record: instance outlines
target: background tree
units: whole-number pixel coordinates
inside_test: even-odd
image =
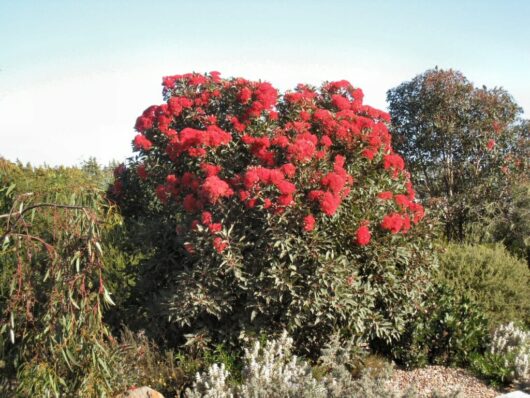
[[[421,198],[427,200],[439,210],[445,225],[445,233],[448,239],[464,240],[473,223],[480,223],[485,216],[499,214],[509,195],[509,189],[516,179],[527,177],[528,141],[528,124],[520,120],[521,110],[508,93],[501,88],[475,87],[462,73],[452,70],[442,70],[436,68],[425,72],[389,91],[387,97],[393,126],[391,131],[395,150],[404,156],[415,185]]]

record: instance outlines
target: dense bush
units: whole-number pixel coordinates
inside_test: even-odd
[[[416,318],[408,324],[405,332],[395,344],[373,347],[389,354],[400,364],[408,368],[425,366],[431,364],[439,364],[455,366],[467,366],[472,355],[481,354],[485,351],[489,338],[487,318],[476,304],[466,295],[439,283],[432,290],[429,295],[429,301]]]
[[[316,354],[333,332],[372,338],[377,336],[388,341],[397,338],[408,317],[414,313],[429,282],[430,260],[428,225],[418,224],[425,212],[415,200],[415,194],[401,157],[393,152],[387,127],[389,115],[362,103],[363,92],[344,81],[327,83],[318,89],[303,84],[281,96],[270,84],[237,79],[223,80],[214,72],[208,75],[191,74],[164,78],[164,104],[147,108],[135,123],[139,133],[133,141],[138,155],[116,169],[116,179],[111,192],[123,211],[134,242],[149,256],[141,264],[135,295],[145,324],[155,324],[162,338],[182,338],[185,333],[195,342],[236,337],[241,330],[271,332],[287,329],[294,336],[297,347]]]
[[[440,259],[439,279],[453,288],[458,295],[467,294],[472,297],[487,315],[493,325],[520,320],[530,325],[530,271],[525,263],[510,255],[502,245],[496,245],[491,247],[480,245],[463,245],[449,244]]]

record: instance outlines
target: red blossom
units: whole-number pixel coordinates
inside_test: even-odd
[[[193,213],[198,210],[200,206],[199,206],[198,202],[193,194],[187,194],[184,198],[183,203],[183,207],[187,213]]]
[[[334,94],[336,95],[332,95],[332,104],[340,110],[344,110],[349,109],[351,105],[349,100],[341,95],[340,95]]]
[[[219,253],[222,253],[228,246],[228,242],[219,237],[215,237],[213,241],[213,246],[215,250]]]
[[[320,144],[325,147],[327,148],[331,147],[333,143],[329,136],[327,135],[323,135],[320,140]]]
[[[169,184],[174,185],[178,183],[178,178],[173,174],[171,174],[166,177],[166,183]]]
[[[371,238],[371,233],[367,225],[366,226],[367,222],[365,220],[357,230],[356,233],[356,243],[360,246],[364,246],[366,245],[370,242]]]
[[[289,155],[289,158],[297,162],[301,163],[305,163],[310,160],[313,156],[315,152],[315,144],[311,141],[304,138],[298,138],[293,144],[289,145],[287,151]]]
[[[425,215],[425,211],[423,206],[419,203],[411,202],[410,206],[409,204],[409,208],[413,213],[413,223],[416,224],[420,222],[424,217]]]
[[[137,174],[142,181],[143,181],[147,180],[148,176],[148,173],[147,173],[145,164],[140,164],[137,168]]]
[[[233,116],[230,120],[231,123],[236,131],[241,133],[242,132],[246,129],[246,125],[243,123],[241,123],[237,117]]]
[[[203,225],[208,226],[212,223],[212,215],[210,212],[206,211],[203,211],[201,217],[201,221]]]
[[[221,168],[220,166],[207,163],[202,163],[200,166],[201,170],[205,173],[207,177],[214,176],[219,174],[221,170]]]
[[[147,130],[151,129],[153,126],[153,121],[151,118],[143,116],[139,116],[137,120],[135,125],[135,129],[139,132],[144,132]]]
[[[403,225],[403,219],[401,214],[399,213],[391,213],[393,214],[386,215],[381,223],[381,227],[384,229],[389,230],[392,234],[396,234],[397,233],[402,229]]]
[[[293,195],[291,194],[283,194],[278,197],[278,204],[281,206],[289,206],[293,204]]]
[[[244,87],[240,92],[238,96],[238,100],[242,103],[245,104],[250,101],[250,100],[252,96],[252,92],[248,87]]]
[[[328,188],[333,194],[338,195],[346,185],[346,179],[342,176],[334,172],[330,172],[323,177],[321,181],[322,186]]]
[[[117,178],[119,177],[127,171],[126,166],[122,163],[120,164],[114,168],[113,173],[114,177]]]
[[[390,154],[384,156],[384,169],[389,169],[393,170],[393,176],[396,177],[398,176],[400,171],[404,170],[404,161],[402,157],[400,155],[396,154]]]
[[[341,203],[341,199],[340,197],[335,195],[330,192],[324,192],[324,193],[320,198],[320,207],[321,209],[326,215],[331,216],[334,214]]]
[[[288,181],[284,180],[279,182],[276,186],[280,192],[280,193],[284,195],[293,194],[296,190],[296,186],[292,183]]]
[[[212,204],[217,203],[219,199],[225,197],[229,197],[233,195],[233,191],[225,181],[214,175],[206,178],[204,182],[201,187],[201,194]]]
[[[362,156],[370,160],[373,160],[374,157],[376,152],[373,150],[369,148],[365,148],[361,153]]]
[[[115,180],[112,187],[112,191],[113,195],[118,196],[120,196],[123,190],[123,185],[122,181],[118,180]]]
[[[316,221],[313,215],[310,214],[310,215],[305,216],[303,222],[304,220],[304,225],[303,229],[308,232],[312,231],[315,227]]]
[[[168,76],[163,79],[164,92],[167,102],[147,108],[136,121],[135,128],[139,133],[133,143],[136,151],[150,151],[157,156],[162,152],[171,160],[166,169],[149,161],[149,177],[144,163],[137,164],[135,172],[146,185],[150,183],[161,203],[173,202],[189,213],[182,225],[198,226],[198,220],[214,234],[222,229],[221,223],[213,223],[212,212],[220,214],[214,205],[237,192],[238,201],[226,201],[226,205],[255,209],[250,213],[258,215],[266,209],[269,218],[284,212],[287,218],[292,214],[286,208],[295,204],[304,212],[321,212],[328,216],[334,215],[343,201],[348,200],[350,191],[360,192],[353,187],[353,176],[347,172],[358,159],[355,154],[372,161],[363,163],[365,168],[383,167],[393,178],[404,177],[393,189],[402,193],[395,195],[390,191],[381,192],[376,196],[384,201],[394,199],[397,212],[385,215],[379,226],[393,233],[406,233],[412,223],[416,224],[425,216],[423,206],[414,202],[415,193],[401,156],[393,152],[388,126],[389,114],[363,104],[363,92],[346,81],[329,82],[319,91],[302,84],[278,101],[278,92],[269,83],[255,82],[239,79],[223,80],[217,71],[207,75],[191,74]],[[367,222],[362,222],[356,231],[355,242],[362,247],[370,242],[371,232]],[[309,232],[315,228],[315,217],[310,214],[303,219],[303,230]],[[219,238],[213,245],[221,253],[228,243]],[[112,191],[121,192],[123,184],[117,179]],[[488,140],[486,147],[492,151],[496,141]],[[219,112],[219,104],[224,101],[228,107]],[[380,152],[383,158],[381,162],[374,162]],[[157,186],[159,175],[166,180]],[[493,131],[501,130],[500,126],[493,124]],[[152,154],[141,153],[139,159]],[[203,211],[207,203],[210,211]],[[125,172],[124,168],[115,177]]]
[[[222,224],[220,223],[213,223],[208,226],[209,231],[213,234],[221,231],[222,229]]]
[[[168,193],[164,185],[158,185],[155,190],[157,196],[161,203],[166,204],[168,200]]]
[[[389,200],[393,198],[393,193],[389,191],[385,191],[380,193],[376,196],[380,199],[385,200]]]
[[[407,209],[410,205],[411,202],[407,196],[402,194],[397,194],[399,195],[395,195],[394,199],[397,205],[403,210]]]
[[[147,139],[144,135],[140,134],[139,134],[135,137],[134,142],[134,146],[136,150],[142,150],[147,151],[151,149],[153,145],[151,141]]]
[[[281,166],[281,171],[288,177],[294,177],[296,172],[296,168],[292,163],[288,163]]]

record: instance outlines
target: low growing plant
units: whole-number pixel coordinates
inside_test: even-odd
[[[501,325],[494,331],[488,351],[483,355],[478,355],[473,358],[472,367],[475,372],[489,380],[494,384],[501,385],[510,383],[514,383],[530,387],[530,331],[526,331],[516,326],[512,322],[504,325]]]
[[[388,363],[375,372],[367,368],[357,377],[353,377],[345,365],[351,361],[347,353],[336,346],[324,354],[323,362],[330,365],[329,372],[316,379],[314,371],[308,363],[292,354],[293,340],[284,332],[278,339],[267,341],[263,345],[256,341],[251,348],[245,350],[242,383],[235,385],[230,379],[230,374],[223,365],[214,364],[206,372],[198,373],[194,385],[184,393],[186,398],[237,398],[242,397],[277,398],[378,398],[382,397],[393,398],[415,398],[419,395],[413,389],[403,392],[398,391],[389,383],[393,367]],[[461,397],[457,392],[444,395],[433,392],[428,397]]]
[[[428,303],[422,309],[414,320],[409,323],[400,340],[394,344],[390,345],[374,346],[374,348],[390,354],[399,364],[409,368],[425,366],[429,364],[439,364],[455,366],[467,366],[472,355],[481,354],[485,351],[489,338],[487,318],[476,303],[467,296],[459,294],[448,286],[439,284],[430,291]]]

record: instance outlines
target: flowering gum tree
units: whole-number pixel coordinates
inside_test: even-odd
[[[145,300],[157,308],[149,316],[164,315],[173,323],[172,335],[206,333],[219,339],[247,330],[278,331],[285,328],[296,338],[298,347],[313,353],[333,334],[391,339],[399,335],[403,323],[419,304],[431,264],[423,227],[419,224],[424,215],[424,208],[415,201],[415,193],[402,158],[393,151],[387,126],[389,114],[363,104],[363,92],[346,81],[325,83],[319,89],[303,84],[282,95],[269,83],[250,81],[240,78],[222,79],[217,71],[204,75],[194,73],[165,77],[163,81],[164,104],[148,107],[136,121],[135,156],[115,170],[116,180],[110,190],[142,244],[153,253],[140,270],[138,285],[146,294]]]
[[[395,149],[405,158],[421,199],[428,200],[437,208],[445,227],[445,234],[448,239],[460,241],[475,239],[483,235],[489,220],[499,218],[506,210],[506,204],[510,202],[512,187],[529,180],[530,134],[528,123],[520,119],[521,110],[510,95],[501,88],[476,87],[459,72],[452,70],[442,70],[436,68],[425,72],[388,91],[387,98],[392,119],[392,131]]]

